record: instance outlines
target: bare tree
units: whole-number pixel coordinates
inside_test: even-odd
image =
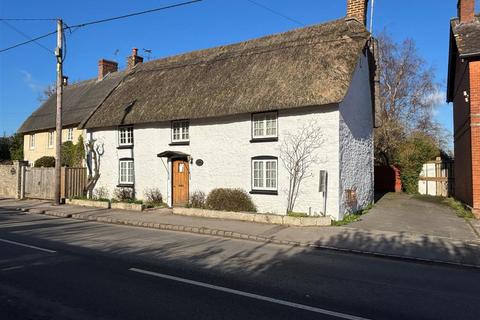
[[[305,178],[313,176],[310,170],[311,166],[319,161],[315,151],[322,146],[324,139],[320,128],[315,121],[301,127],[295,132],[286,134],[280,149],[280,157],[284,166],[288,173],[289,177],[289,185],[287,201],[287,213],[292,212],[299,194],[302,182]]]
[[[39,102],[45,102],[51,96],[55,94],[56,94],[56,84],[54,83],[52,84],[50,84],[43,88],[42,92],[39,94],[38,99]]]
[[[375,131],[375,149],[376,161],[387,165],[392,163],[395,154],[408,135],[415,131],[420,131],[434,138],[440,143],[446,142],[439,137],[445,137],[445,129],[434,120],[433,112],[439,101],[439,88],[434,79],[434,69],[428,65],[418,52],[414,40],[408,39],[400,43],[395,43],[387,33],[383,33],[379,38],[380,93],[382,126]]]
[[[100,177],[100,163],[101,165],[100,159],[104,152],[103,145],[96,144],[96,140],[93,139],[88,141],[85,145],[85,147],[87,158],[88,176],[86,189],[88,197],[92,198],[93,194],[93,190]]]

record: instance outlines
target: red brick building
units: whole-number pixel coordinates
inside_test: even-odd
[[[451,19],[449,66],[447,101],[454,104],[454,137],[455,159],[455,194],[457,198],[472,208],[476,216],[480,219],[480,16],[475,14],[475,0],[458,0],[458,18]]]

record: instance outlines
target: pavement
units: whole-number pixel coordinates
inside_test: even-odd
[[[450,319],[475,320],[480,318],[479,273],[477,269],[449,265],[424,263],[327,250],[273,244],[181,232],[176,232],[56,217],[7,209],[0,209],[0,312],[2,320],[19,319],[116,319],[349,319],[353,320],[378,319],[398,320],[403,319],[443,320]]]
[[[233,239],[248,240],[259,242],[320,249],[337,250],[348,252],[382,256],[393,258],[418,260],[429,262],[453,264],[465,266],[480,267],[480,236],[474,232],[473,226],[455,215],[454,211],[445,206],[409,198],[402,195],[388,194],[377,203],[376,207],[359,221],[346,227],[294,227],[239,221],[214,219],[173,215],[169,209],[162,209],[143,212],[133,212],[122,210],[102,209],[63,205],[57,207],[46,201],[28,200],[17,201],[5,199],[0,200],[0,207],[11,209],[23,209],[33,214],[39,213],[62,218],[125,225],[138,227],[200,234]],[[403,205],[406,210],[400,210]]]

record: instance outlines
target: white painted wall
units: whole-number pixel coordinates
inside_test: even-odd
[[[138,125],[134,126],[134,150],[117,150],[118,141],[116,128],[105,129],[92,131],[93,138],[104,144],[104,154],[101,160],[101,177],[96,187],[106,187],[112,197],[114,188],[118,183],[118,159],[132,155],[135,160],[135,188],[138,198],[143,199],[145,188],[159,188],[166,199],[170,197],[168,174],[170,165],[165,158],[158,158],[157,154],[166,150],[182,151],[193,156],[193,164],[191,164],[190,191],[200,190],[206,193],[217,187],[240,188],[251,191],[251,157],[265,155],[279,157],[282,140],[286,133],[293,132],[304,125],[314,121],[321,127],[325,140],[323,147],[316,152],[320,161],[311,170],[312,176],[303,181],[295,211],[318,214],[323,210],[323,196],[318,192],[319,170],[327,170],[329,174],[328,187],[327,213],[338,220],[339,214],[339,122],[338,106],[327,107],[323,106],[281,111],[278,111],[279,142],[250,143],[251,135],[251,114],[245,114],[226,117],[195,120],[190,121],[190,146],[169,146],[171,139],[171,131],[170,122]],[[251,195],[259,212],[285,214],[288,188],[288,176],[279,158],[278,163],[278,195]],[[195,164],[195,159],[203,159],[204,165],[200,167]]]
[[[340,114],[340,183],[339,196],[341,200],[340,205],[340,210],[341,214],[339,218],[343,218],[343,214],[357,211],[365,207],[374,201],[374,170],[373,135],[373,111],[370,87],[368,59],[365,56],[361,55],[348,92],[344,100],[339,106]],[[356,189],[357,205],[352,207],[347,205],[345,190]]]

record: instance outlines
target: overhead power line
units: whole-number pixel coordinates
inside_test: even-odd
[[[252,0],[245,0],[272,13],[283,18],[292,22],[298,25],[303,27],[306,26],[305,24],[300,21],[290,17],[282,13],[268,7],[262,4]]]
[[[24,42],[20,43],[17,44],[0,50],[0,53],[3,52],[25,45],[30,43],[35,42],[38,40],[45,38],[54,34],[56,34],[57,31],[52,31],[52,32],[42,35]]]
[[[203,1],[204,0],[191,0],[193,1],[189,1],[170,5],[158,8],[143,11],[124,15],[109,18],[82,23],[70,26],[69,28],[77,28],[84,27],[90,25],[102,23],[131,17],[145,14],[163,10],[169,9],[177,7],[184,6]]]
[[[65,25],[64,30],[68,29],[69,31],[74,32],[71,30],[91,25],[117,20],[131,17],[169,9],[184,6],[203,1],[204,0],[191,0],[193,1],[188,1],[174,4],[153,9],[132,13],[114,17],[98,20],[91,21],[74,25],[69,26]],[[52,32],[42,35],[24,42],[20,43],[14,45],[0,50],[0,53],[28,44],[57,33],[57,31],[52,31]],[[19,20],[17,21],[24,20],[26,21],[31,20],[49,20],[47,19],[0,19],[1,20]],[[56,20],[55,18],[51,20]]]
[[[0,21],[55,21],[58,19],[50,18],[0,18]]]
[[[26,34],[9,23],[6,20],[0,19],[0,21],[8,27],[24,37],[25,38],[29,40],[32,40],[32,38]],[[43,49],[50,53],[54,54],[54,52],[48,48],[37,41],[35,40],[33,40],[33,42]]]

